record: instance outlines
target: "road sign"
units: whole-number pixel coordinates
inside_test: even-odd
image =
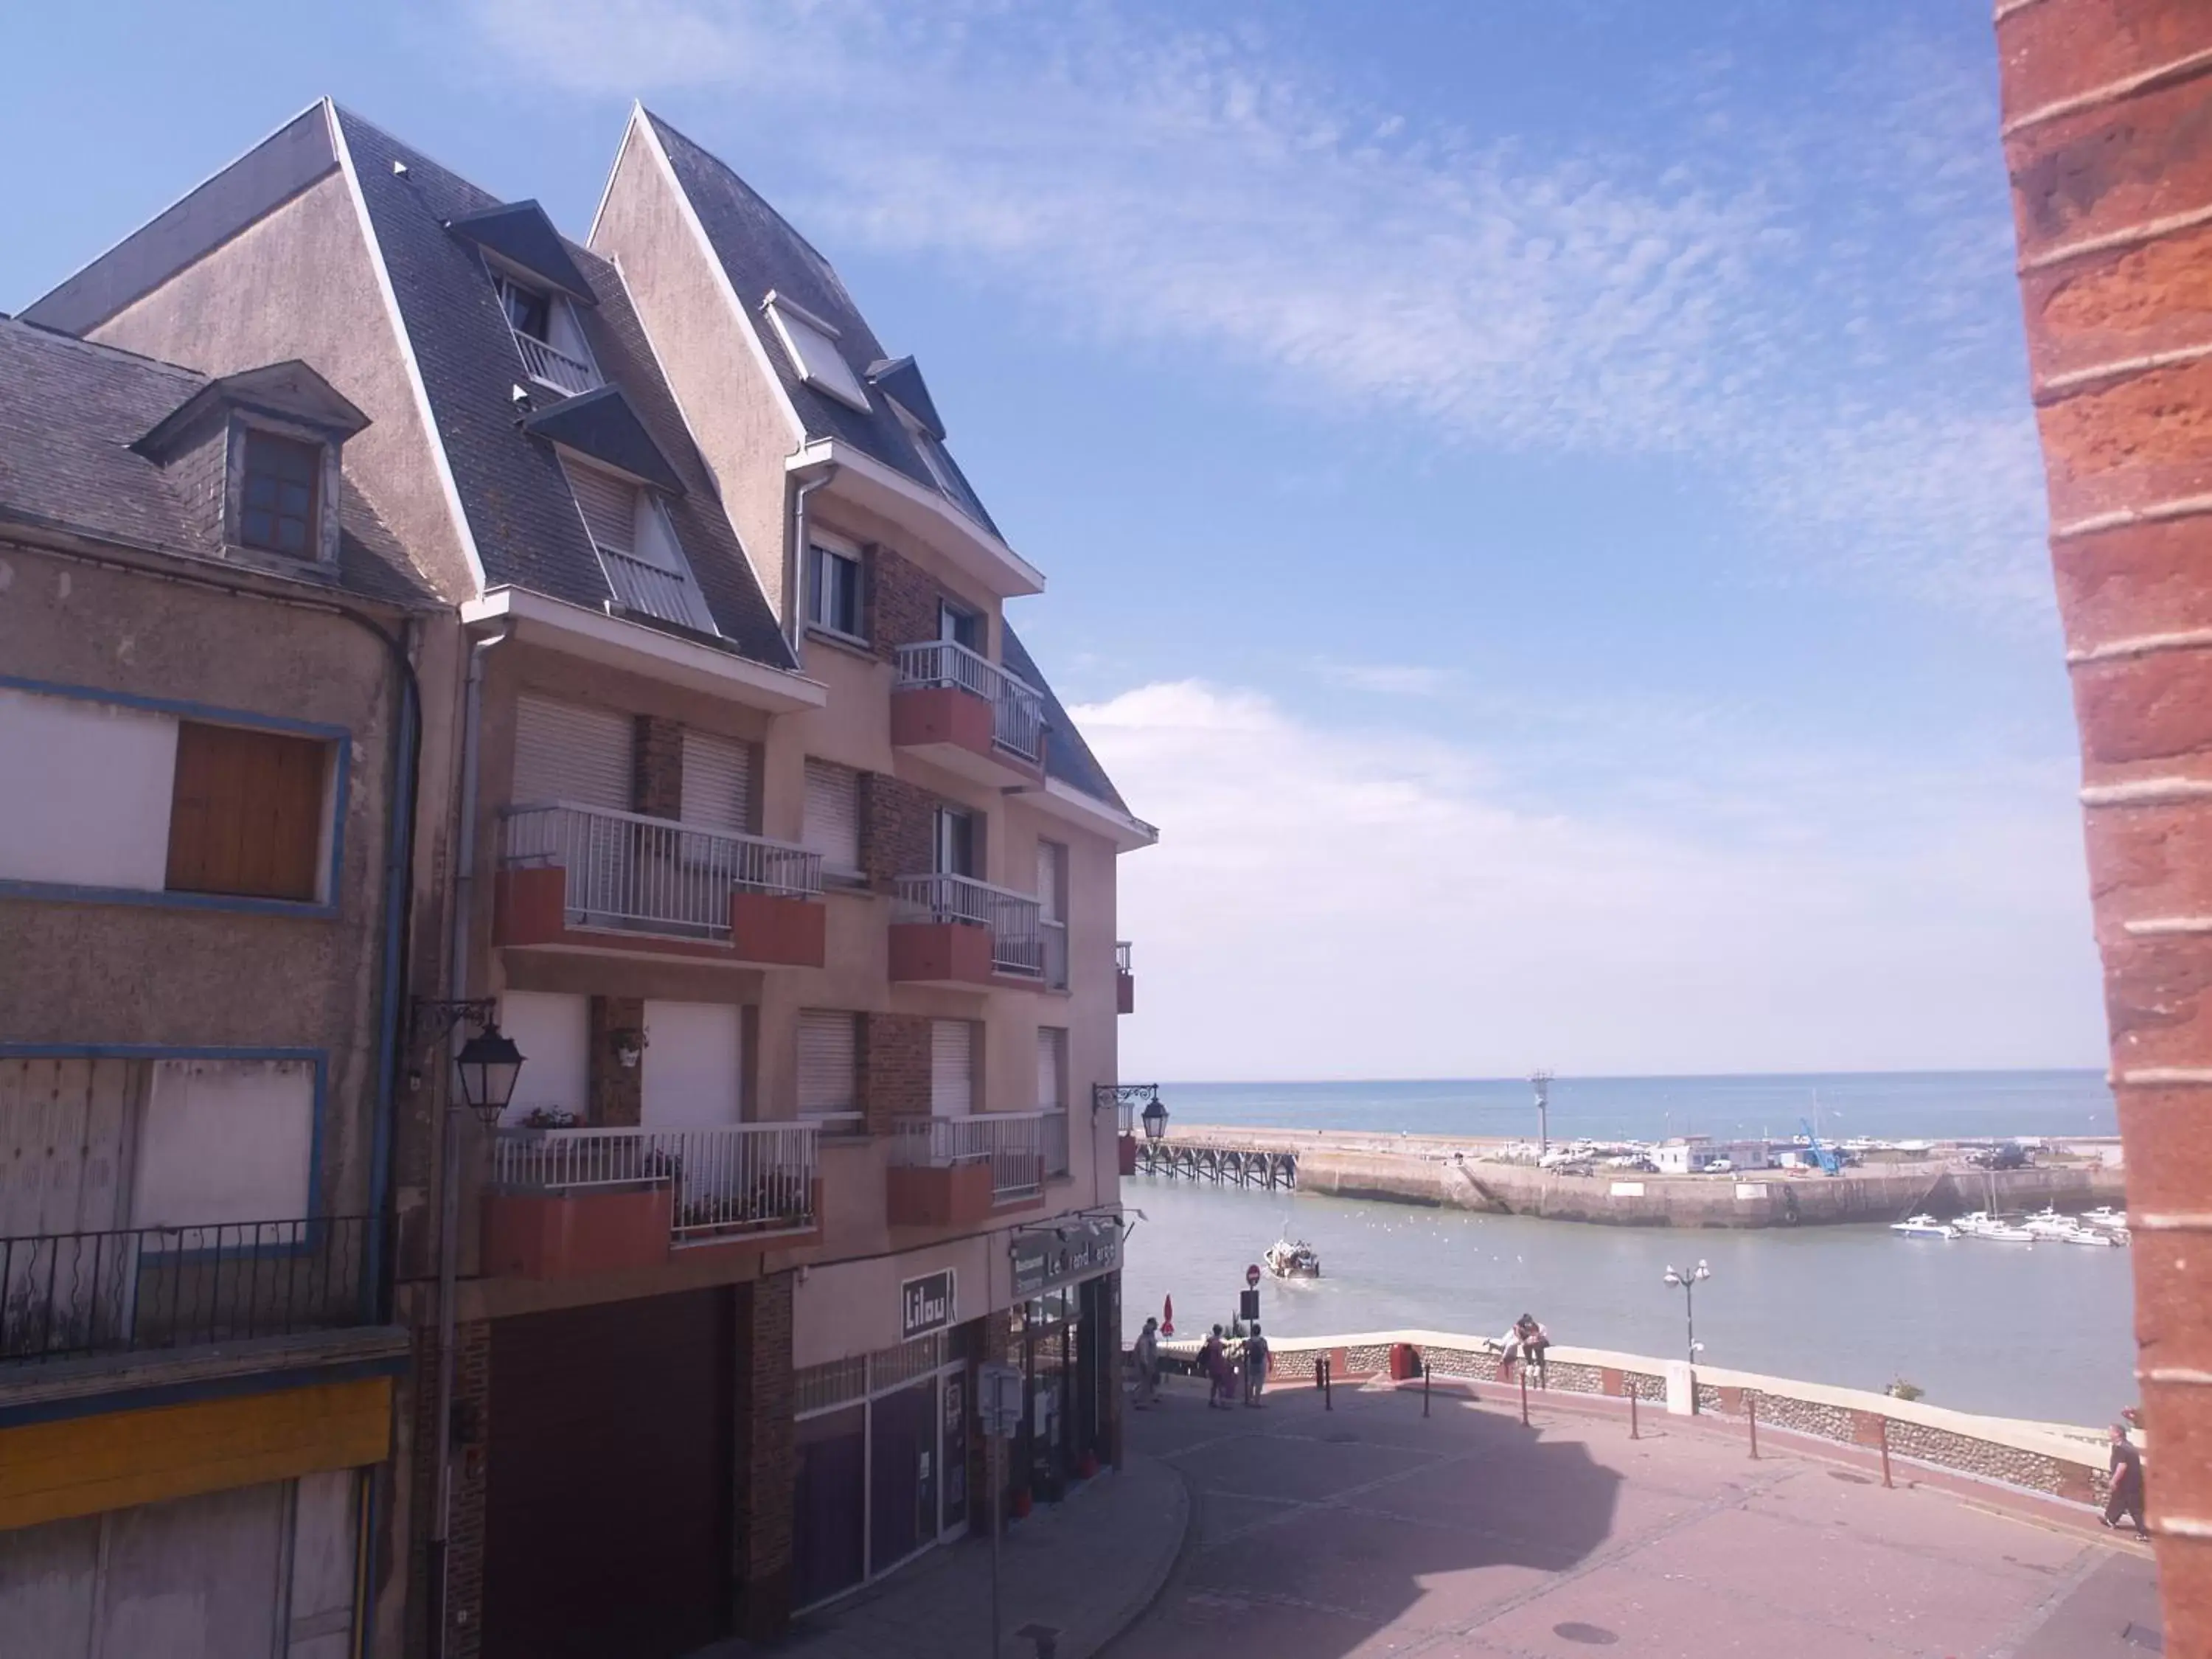
[[[1248,1266],[1245,1275],[1247,1286],[1256,1288],[1261,1282],[1262,1273],[1261,1267],[1255,1263]]]
[[[978,1409],[984,1433],[998,1438],[1010,1438],[1018,1432],[1023,1413],[1024,1384],[1022,1372],[1010,1365],[993,1363],[979,1368]]]

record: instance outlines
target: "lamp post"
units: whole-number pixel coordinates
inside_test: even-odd
[[[513,1040],[501,1033],[495,1021],[488,1020],[462,1047],[453,1060],[464,1101],[487,1130],[495,1127],[511,1100],[524,1059]]]
[[[1140,1115],[1147,1141],[1156,1143],[1164,1139],[1169,1114],[1156,1092]]]
[[[1548,1092],[1554,1074],[1547,1069],[1540,1069],[1531,1073],[1529,1080],[1533,1089],[1540,1121],[1540,1156],[1548,1152]]]
[[[1664,1280],[1668,1285],[1681,1287],[1686,1297],[1686,1326],[1688,1358],[1694,1364],[1698,1348],[1694,1334],[1694,1285],[1711,1278],[1711,1271],[1707,1262],[1701,1258],[1692,1270],[1679,1270],[1671,1265],[1665,1269]]]

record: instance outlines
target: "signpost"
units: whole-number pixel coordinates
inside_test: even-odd
[[[1001,1363],[988,1363],[979,1367],[979,1413],[987,1441],[987,1477],[991,1491],[991,1654],[994,1659],[1001,1652],[1000,1577],[1004,1484],[1001,1447],[1018,1432],[1024,1406],[1024,1378],[1018,1369]]]
[[[1245,1274],[1246,1283],[1249,1287],[1256,1289],[1261,1279],[1261,1269],[1258,1264],[1248,1265]]]

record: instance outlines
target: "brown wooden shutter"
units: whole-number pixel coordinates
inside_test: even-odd
[[[166,885],[169,890],[225,894],[312,902],[316,899],[324,830],[326,744],[313,739],[251,729],[181,721],[179,729]]]

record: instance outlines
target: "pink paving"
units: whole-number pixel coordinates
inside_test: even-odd
[[[1853,1454],[1767,1434],[1753,1462],[1737,1427],[1644,1413],[1640,1440],[1607,1405],[1536,1395],[1526,1429],[1514,1399],[1437,1392],[1425,1420],[1419,1391],[1338,1387],[1330,1412],[1311,1389],[1286,1389],[1260,1409],[1207,1410],[1200,1394],[1178,1391],[1128,1419],[1131,1446],[1178,1468],[1192,1489],[1194,1522],[1182,1561],[1152,1611],[1112,1648],[1123,1659],[1220,1659],[1224,1653],[1289,1659],[1521,1656],[1524,1659],[1584,1659],[1600,1650],[1660,1659],[1748,1656],[2021,1659],[2139,1659],[2160,1651],[2154,1576],[2147,1551],[2105,1534],[2087,1511],[1895,1468],[1893,1491]]]

